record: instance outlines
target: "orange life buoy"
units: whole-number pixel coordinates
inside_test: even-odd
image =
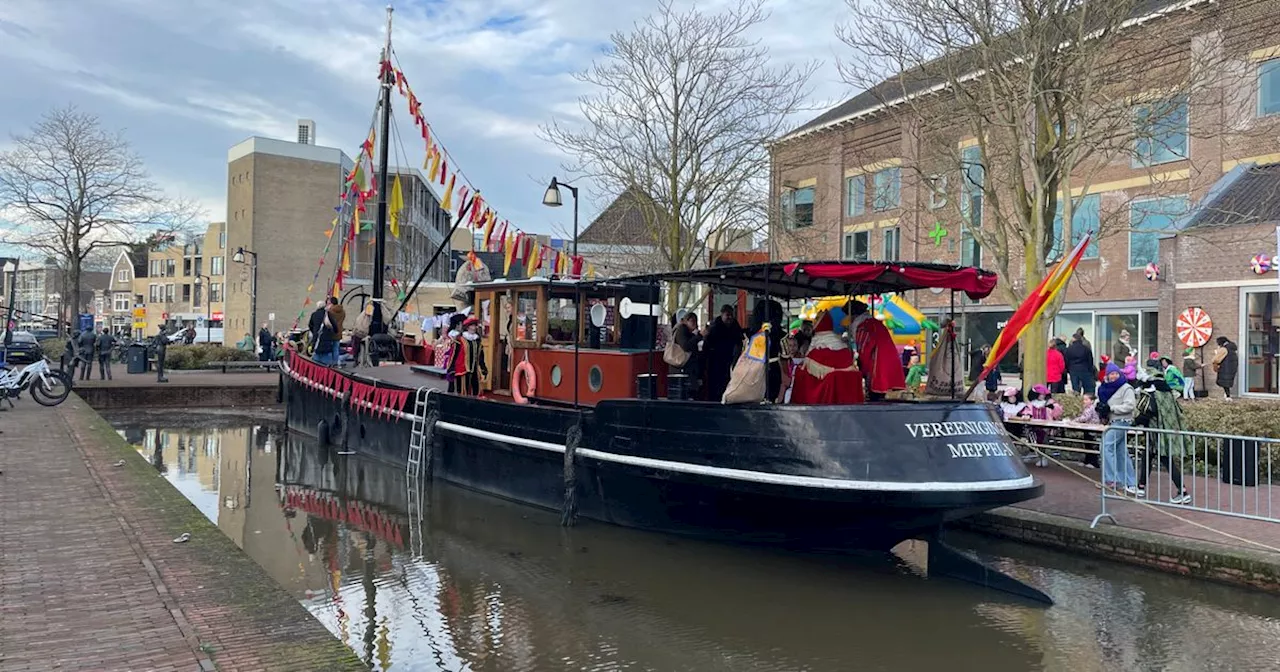
[[[517,403],[524,404],[528,403],[528,398],[534,395],[536,391],[537,376],[535,370],[529,361],[522,361],[515,367],[512,384],[512,393],[513,397]],[[525,389],[522,393],[522,382]]]

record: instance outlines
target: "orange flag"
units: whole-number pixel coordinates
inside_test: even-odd
[[[492,240],[492,236],[494,228],[494,222],[495,218],[491,210],[486,210],[484,217],[483,247],[486,252],[491,251]]]

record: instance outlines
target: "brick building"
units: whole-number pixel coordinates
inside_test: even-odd
[[[215,222],[185,240],[162,243],[151,248],[133,252],[140,257],[144,250],[146,257],[135,262],[131,255],[122,253],[112,271],[111,306],[114,316],[125,302],[122,296],[125,276],[130,275],[133,298],[131,332],[135,338],[148,338],[156,334],[162,325],[169,331],[190,327],[197,328],[197,342],[234,343],[240,335],[232,334],[229,342],[224,331],[226,293],[229,280],[227,237],[227,225],[222,222]]]
[[[1143,145],[1134,137],[1134,152],[1096,166],[1076,179],[1073,238],[1086,229],[1101,229],[1102,237],[1090,247],[1069,288],[1050,334],[1065,336],[1082,327],[1099,355],[1108,351],[1123,329],[1142,352],[1172,348],[1175,316],[1186,306],[1164,296],[1170,282],[1147,280],[1146,265],[1161,260],[1166,247],[1175,255],[1190,254],[1192,242],[1161,243],[1161,234],[1175,231],[1197,212],[1218,183],[1237,166],[1280,162],[1280,28],[1270,19],[1280,8],[1277,0],[1221,2],[1154,2],[1141,5],[1153,13],[1135,18],[1136,30],[1158,30],[1164,21],[1181,21],[1188,38],[1176,44],[1185,59],[1210,64],[1201,75],[1205,83],[1187,90],[1136,90],[1127,98],[1135,118],[1146,118],[1160,141]],[[857,95],[771,143],[771,191],[779,207],[770,224],[769,248],[773,259],[890,259],[995,266],[991,256],[965,228],[969,217],[984,217],[982,193],[969,185],[986,178],[977,139],[959,135],[943,157],[920,141],[914,111],[874,90]],[[991,342],[1013,309],[999,293],[980,302],[957,305],[966,336],[975,346]],[[906,298],[932,317],[948,313],[947,296],[921,292]],[[1178,257],[1163,260],[1166,275],[1180,264]],[[1023,282],[1016,271],[1000,283]],[[1234,315],[1227,335],[1236,340]],[[1185,11],[1165,13],[1173,4]],[[1071,246],[1058,241],[1055,251]]]
[[[327,242],[324,232],[333,221],[344,181],[354,162],[340,149],[316,146],[313,125],[296,143],[255,136],[232,147],[228,153],[227,226],[228,269],[226,315],[228,333],[257,332],[252,323],[252,264],[257,254],[257,321],[270,323],[272,331],[287,330],[297,317]],[[387,234],[387,279],[410,285],[439,245],[446,244],[451,217],[439,207],[438,198],[420,171],[410,168],[393,168],[393,173],[399,175],[406,205],[399,238]],[[359,304],[355,295],[368,292],[372,275],[372,225],[375,209],[370,203],[368,221],[363,223],[352,251],[352,269],[344,295]],[[340,242],[335,240],[310,298],[320,300],[332,278]],[[427,280],[434,283],[447,281],[447,248]],[[245,249],[244,263],[232,262],[235,250]],[[395,298],[397,290],[389,284],[384,295]]]

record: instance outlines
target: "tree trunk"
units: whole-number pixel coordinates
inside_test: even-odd
[[[1020,343],[1022,362],[1022,386],[1024,390],[1030,389],[1034,384],[1046,383],[1046,358],[1048,325],[1053,321],[1045,308],[1030,324],[1024,333]],[[1029,245],[1024,254],[1024,271],[1025,285],[1029,295],[1044,277],[1046,270],[1038,245]]]
[[[64,293],[64,301],[70,308],[70,332],[78,328],[81,305],[80,289],[81,283],[82,262],[78,255],[73,255],[69,260],[69,270],[65,276],[67,286]]]

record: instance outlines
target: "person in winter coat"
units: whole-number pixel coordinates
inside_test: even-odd
[[[1216,373],[1216,384],[1223,389],[1224,395],[1229,402],[1232,398],[1232,392],[1238,371],[1238,360],[1237,345],[1224,336],[1220,336],[1215,340],[1219,348],[1215,354],[1213,366]]]
[[[1064,364],[1071,381],[1072,389],[1077,393],[1094,394],[1096,387],[1097,368],[1094,362],[1094,353],[1085,340],[1082,331],[1078,330],[1072,337],[1072,342],[1066,349],[1064,357]]]
[[[259,361],[266,362],[271,360],[274,354],[274,338],[269,329],[267,323],[263,323],[258,333]]]
[[[1160,357],[1159,363],[1164,379],[1172,391],[1181,397],[1185,389],[1186,383],[1183,373],[1172,361],[1169,357]]]
[[[104,327],[97,339],[97,354],[100,374],[100,380],[108,380],[112,379],[111,365],[111,359],[113,350],[116,344],[116,340],[109,328]]]
[[[1110,426],[1103,436],[1102,451],[1103,481],[1106,487],[1114,489],[1122,488],[1129,494],[1137,495],[1137,482],[1134,463],[1126,448],[1127,430],[1132,425],[1137,402],[1134,388],[1130,385],[1119,367],[1114,362],[1106,366],[1106,378],[1098,391],[1099,414],[1103,416],[1102,407],[1106,408]]]
[[[1168,431],[1158,433],[1153,440],[1146,441],[1139,449],[1141,465],[1138,472],[1137,497],[1145,497],[1149,473],[1153,462],[1151,452],[1154,448],[1158,456],[1157,460],[1164,465],[1177,491],[1170,498],[1170,502],[1176,504],[1187,504],[1193,500],[1185,488],[1180,467],[1189,442],[1185,434],[1188,428],[1174,391],[1164,378],[1151,377],[1144,381],[1139,397],[1142,403],[1136,404],[1147,411],[1136,421],[1140,424]]]
[[[94,358],[97,339],[96,335],[91,328],[80,333],[77,340],[77,344],[80,362],[83,367],[81,371],[81,380],[89,380],[92,369],[92,365]]]
[[[744,332],[734,316],[734,308],[727,304],[722,307],[718,318],[713,320],[706,332],[704,343],[705,362],[707,366],[708,391],[707,399],[713,401],[721,399],[728,384],[731,369],[741,351]]]
[[[1060,393],[1065,391],[1062,382],[1066,372],[1066,364],[1064,355],[1058,347],[1060,342],[1056,339],[1052,339],[1046,352],[1046,384],[1051,391]]]
[[[344,332],[345,310],[336,297],[330,296],[327,300],[327,305],[325,309],[329,317],[331,327],[333,331],[333,336],[330,346],[330,356],[332,363],[336,365],[340,360],[340,341]]]
[[[1192,400],[1195,398],[1195,390],[1196,384],[1195,379],[1196,375],[1203,367],[1201,363],[1196,359],[1194,348],[1189,347],[1184,350],[1183,357],[1182,371],[1184,375],[1185,382],[1183,392],[1183,399]]]

